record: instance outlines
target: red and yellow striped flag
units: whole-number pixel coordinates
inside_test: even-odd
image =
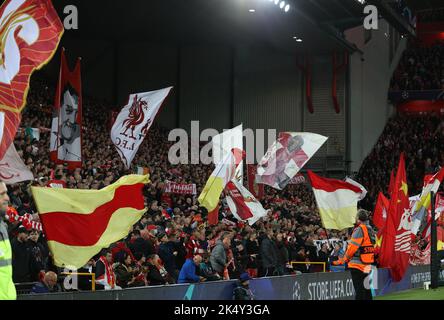
[[[149,175],[129,175],[121,178],[113,184],[99,190],[62,189],[32,187],[32,192],[48,242],[49,247],[53,255],[55,266],[77,269],[85,265],[89,259],[99,252],[102,248],[106,248],[111,244],[127,236],[131,228],[142,216],[145,211],[144,199],[142,191],[144,184],[149,183]]]

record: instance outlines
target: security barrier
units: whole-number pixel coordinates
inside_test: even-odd
[[[326,263],[324,262],[301,262],[293,261],[289,263],[293,266],[294,264],[298,265],[296,264],[310,265],[308,266],[313,265],[322,265],[323,267],[323,272],[326,272]]]
[[[346,272],[315,273],[255,279],[250,281],[250,287],[257,300],[354,300],[355,294],[350,274],[347,270]],[[237,281],[231,280],[229,281],[220,281],[196,284],[185,284],[136,288],[117,290],[89,292],[74,292],[55,294],[29,295],[20,295],[19,299],[27,300],[34,299],[69,300],[230,300]],[[379,269],[374,273],[372,289],[375,295],[381,295],[413,288],[423,287],[424,282],[430,281],[430,266],[411,266],[402,281],[395,283],[391,282],[389,271],[385,269]]]

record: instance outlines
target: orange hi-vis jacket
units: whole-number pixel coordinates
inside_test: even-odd
[[[348,263],[349,268],[359,269],[360,271],[365,272],[366,267],[367,267],[374,263],[374,250],[375,252],[374,243],[371,226],[370,227],[365,224],[361,223],[354,230],[350,241],[349,242],[346,252],[343,257],[339,259],[337,263],[340,264]]]

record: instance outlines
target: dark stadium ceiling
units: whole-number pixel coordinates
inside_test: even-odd
[[[61,17],[64,18],[63,9],[66,5],[75,4],[79,13],[79,29],[67,31],[64,38],[83,39],[102,39],[112,41],[121,41],[132,40],[175,45],[202,44],[202,43],[232,45],[252,44],[269,46],[277,49],[294,53],[307,53],[316,54],[347,49],[354,50],[343,38],[342,30],[362,24],[362,5],[355,0],[286,0],[291,6],[290,12],[286,13],[268,0],[101,0],[58,0],[53,2]],[[293,37],[301,38],[304,42],[296,42]],[[254,13],[249,12],[249,9],[255,9]]]
[[[419,11],[435,9],[440,8],[444,8],[444,1],[442,0],[406,0],[406,4],[415,12]]]

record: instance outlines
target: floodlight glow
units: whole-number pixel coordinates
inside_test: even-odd
[[[254,13],[255,11],[255,9],[249,9],[250,14],[251,13]]]
[[[278,5],[280,0],[274,0],[274,4],[277,5]]]
[[[285,7],[284,11],[287,12],[290,10],[290,6],[288,3]]]
[[[280,8],[283,9],[285,5],[285,1],[281,1],[280,4]]]

